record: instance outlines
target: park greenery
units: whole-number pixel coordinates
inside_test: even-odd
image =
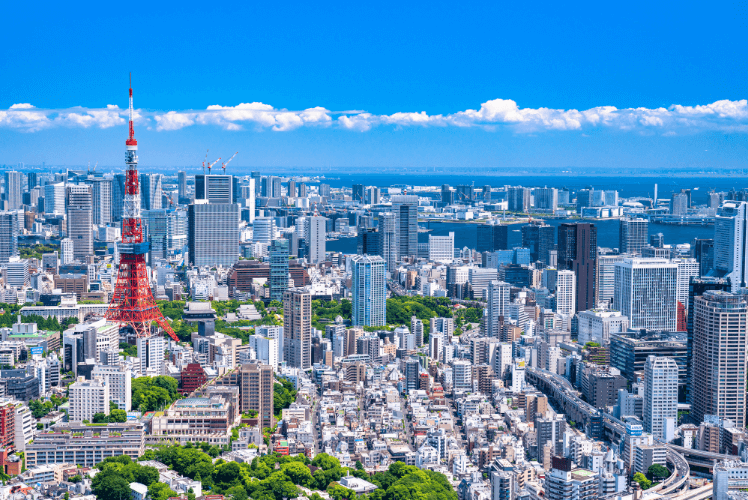
[[[92,490],[98,500],[120,500],[124,498],[130,498],[130,483],[135,482],[143,484],[147,487],[152,500],[166,500],[170,497],[178,496],[163,483],[159,483],[159,474],[156,468],[149,466],[144,466],[132,461],[128,455],[119,455],[121,456],[107,458],[96,466],[99,472],[94,477],[92,481]]]
[[[670,476],[670,472],[667,468],[662,465],[658,464],[653,464],[648,468],[647,472],[647,476],[653,480],[660,480],[666,478]]]
[[[52,395],[48,400],[44,401],[40,399],[34,400],[30,400],[28,404],[34,418],[37,419],[43,418],[51,412],[58,409],[58,407],[66,402],[67,398],[63,397],[59,397],[56,395]]]
[[[21,318],[21,322],[26,323],[36,323],[39,330],[48,331],[56,331],[61,332],[73,325],[78,323],[78,318],[69,318],[61,323],[55,318],[46,318],[36,315],[26,315]],[[20,314],[20,310],[25,304],[20,305],[16,304],[0,303],[0,308],[3,312],[0,316],[0,327],[9,328],[18,321]]]
[[[165,408],[178,398],[178,386],[176,381],[173,377],[163,376],[149,377],[145,376],[133,379],[131,386],[132,392],[132,406],[142,412],[155,411]]]
[[[60,249],[59,245],[54,245],[36,244],[31,246],[19,246],[19,251],[21,259],[35,258],[41,261],[43,253],[51,253]]]
[[[250,463],[225,462],[220,459],[214,461],[198,447],[188,444],[184,446],[175,445],[147,451],[139,460],[158,460],[182,475],[201,482],[205,493],[229,495],[235,500],[282,500],[305,496],[300,487],[327,492],[333,500],[353,500],[357,498],[356,493],[338,483],[343,476],[351,475],[368,480],[377,485],[378,489],[368,495],[359,495],[357,500],[457,500],[457,496],[444,475],[435,472],[423,470],[398,462],[391,465],[388,471],[377,473],[369,477],[359,462],[354,469],[342,467],[337,459],[322,452],[311,461],[304,455],[286,456],[275,453],[255,458]],[[143,478],[147,473],[138,471],[123,459],[115,465],[100,464],[98,477],[111,468],[122,467],[123,475]],[[121,484],[107,474],[98,484],[105,484],[117,491],[125,491]],[[139,481],[149,487],[159,479],[145,476],[150,483]],[[321,500],[319,493],[312,493],[309,500]],[[106,500],[117,500],[115,491],[114,496],[100,497]],[[155,496],[155,500],[165,500]]]
[[[252,301],[242,302],[234,300],[226,301],[212,301],[211,306],[216,312],[215,331],[241,340],[243,344],[248,343],[248,337],[253,333],[251,327],[263,325],[283,325],[278,315],[267,310],[262,301]],[[190,341],[191,334],[198,331],[198,325],[181,320],[186,303],[182,301],[157,301],[158,306],[164,316],[170,319],[171,326],[177,336],[183,341]],[[241,305],[254,304],[258,312],[262,317],[258,320],[239,320],[230,323],[220,319],[229,313],[236,313]]]
[[[284,378],[280,378],[274,384],[274,412],[277,420],[280,420],[280,416],[283,409],[288,408],[296,399],[297,392],[292,382]]]
[[[652,481],[649,480],[644,474],[640,473],[636,473],[633,477],[633,481],[638,482],[642,490],[646,490],[650,488],[652,485]]]

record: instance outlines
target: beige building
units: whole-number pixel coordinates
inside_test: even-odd
[[[311,322],[312,316],[311,295],[306,289],[291,289],[284,292],[283,304],[284,312],[284,359],[289,367],[299,368],[305,370],[311,368]]]

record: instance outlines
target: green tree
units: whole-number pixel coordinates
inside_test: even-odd
[[[649,467],[647,472],[650,477],[657,479],[666,478],[670,476],[670,471],[665,467],[659,464],[654,464]]]
[[[151,500],[166,500],[170,497],[174,497],[178,496],[177,493],[170,489],[170,488],[166,483],[156,482],[151,484],[148,488],[148,494]]]
[[[127,421],[127,412],[123,410],[115,409],[110,411],[109,422],[116,423],[121,423]]]
[[[311,486],[314,480],[311,471],[307,466],[300,462],[292,462],[284,464],[281,468],[281,471],[296,485],[307,487]]]
[[[105,413],[101,412],[97,413],[95,413],[92,418],[93,423],[105,423],[109,422],[109,418]]]
[[[130,498],[130,489],[129,482],[116,471],[112,469],[111,471],[102,471],[95,475],[92,481],[92,490],[98,500],[118,500]]]
[[[636,473],[633,477],[633,481],[638,482],[643,491],[648,489],[652,486],[652,482],[648,479],[647,479],[645,475],[641,473]]]

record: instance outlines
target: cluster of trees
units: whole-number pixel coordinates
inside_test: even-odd
[[[95,413],[92,418],[92,422],[97,424],[100,423],[121,423],[127,421],[127,412],[123,410],[117,409],[111,409],[109,415],[102,413]]]
[[[44,253],[51,253],[60,249],[59,245],[54,245],[36,244],[29,247],[19,247],[19,251],[21,259],[34,258],[41,260]]]
[[[132,406],[142,412],[153,411],[163,408],[169,405],[178,398],[178,386],[177,382],[174,378],[166,376],[157,376],[155,377],[138,377],[132,381]]]
[[[280,379],[274,383],[274,414],[280,416],[282,409],[288,408],[296,399],[297,391],[296,391],[292,382],[286,379]]]
[[[34,418],[38,419],[42,418],[66,402],[67,398],[63,397],[59,397],[56,395],[52,395],[50,399],[46,401],[43,401],[39,399],[35,400],[30,400],[28,405]]]
[[[662,480],[670,476],[670,471],[664,466],[658,464],[654,464],[647,469],[647,474],[637,473],[633,475],[633,481],[637,482],[643,490],[647,490]]]
[[[92,480],[92,491],[99,500],[119,500],[130,497],[130,483],[135,481],[148,487],[149,496],[153,500],[166,500],[170,497],[174,497],[178,494],[170,489],[167,484],[159,482],[159,474],[156,468],[149,466],[142,466],[125,455],[107,458],[96,466],[99,471]]]
[[[119,342],[119,349],[122,350],[124,355],[127,356],[133,357],[137,357],[137,346],[123,342]]]

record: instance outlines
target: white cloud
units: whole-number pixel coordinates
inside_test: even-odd
[[[542,108],[521,108],[515,101],[508,99],[494,99],[481,104],[478,109],[469,109],[445,115],[441,114],[431,115],[426,112],[397,112],[387,115],[378,115],[361,111],[334,112],[320,106],[298,111],[276,108],[268,104],[258,102],[242,103],[235,106],[212,105],[203,110],[168,111],[152,112],[136,109],[134,118],[137,125],[154,126],[159,131],[172,131],[192,126],[217,126],[230,131],[241,130],[248,126],[256,130],[289,131],[305,127],[330,127],[365,132],[377,127],[474,127],[489,131],[503,128],[518,133],[537,133],[545,131],[582,131],[594,128],[608,128],[613,130],[660,134],[669,136],[712,131],[731,133],[748,133],[748,100],[722,100],[706,105],[672,105],[667,108],[629,108],[621,109],[611,106],[600,106],[585,110]],[[54,127],[108,128],[126,125],[128,111],[113,105],[98,109],[82,107],[58,110],[39,109],[28,103],[20,103],[0,112],[0,128],[9,128],[32,132]]]

